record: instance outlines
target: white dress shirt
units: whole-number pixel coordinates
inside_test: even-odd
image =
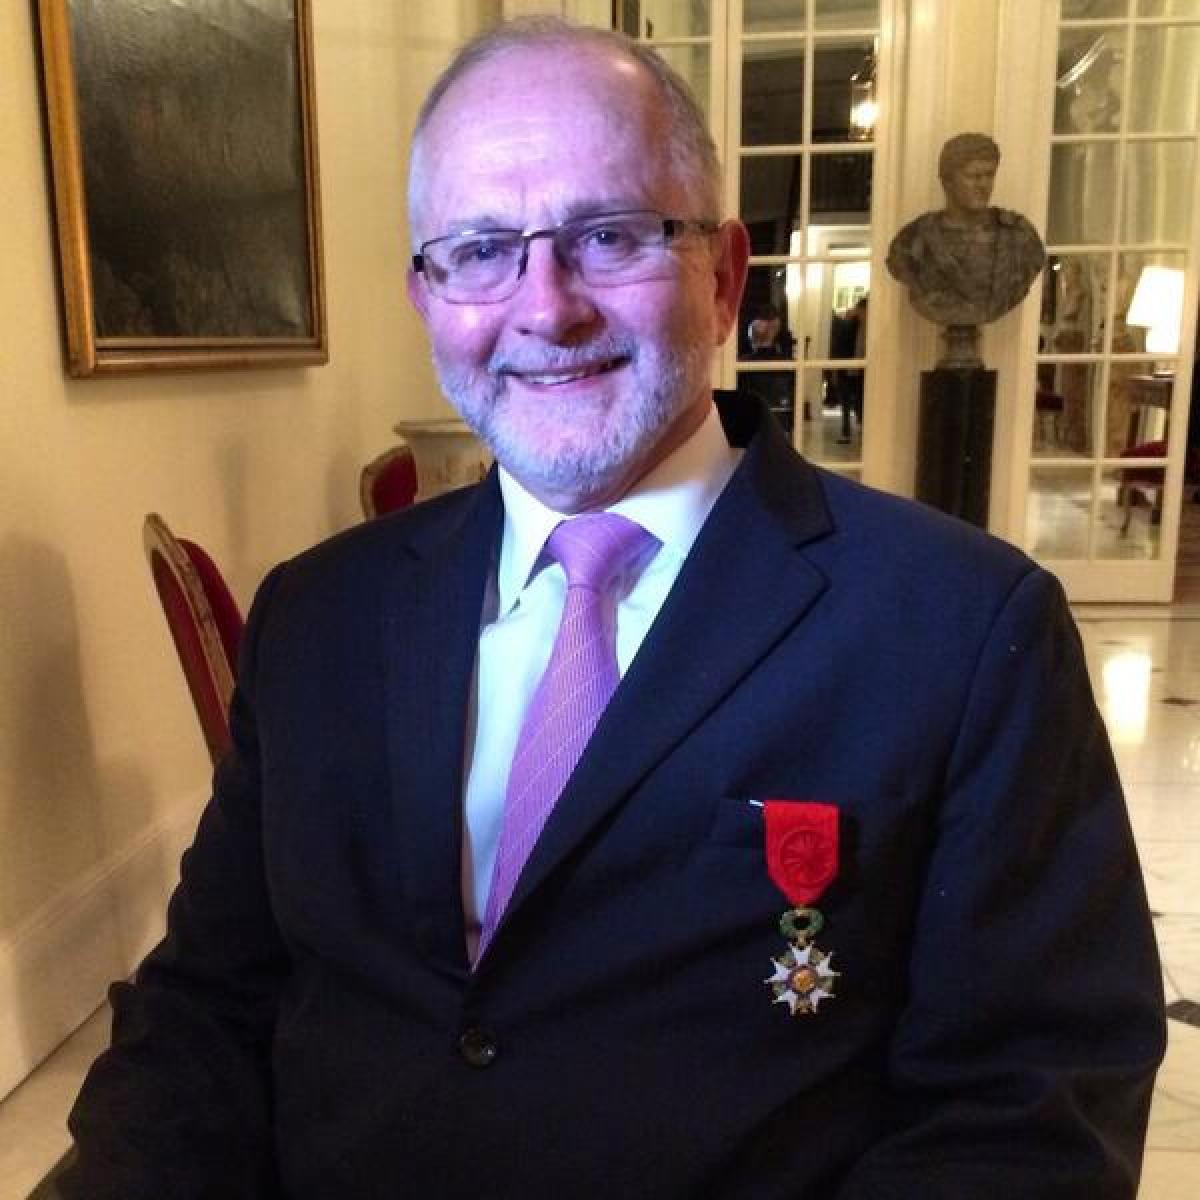
[[[542,554],[545,541],[556,525],[568,517],[546,507],[501,467],[498,475],[506,510],[502,538],[485,599],[467,733],[464,802],[463,887],[468,946],[473,960],[478,942],[479,920],[486,904],[502,822],[508,774],[524,715],[548,662],[565,599],[566,581],[562,567]],[[608,509],[639,523],[661,543],[648,562],[616,583],[616,653],[619,672],[624,675],[667,596],[702,525],[736,467],[742,452],[729,447],[714,406],[698,430]]]

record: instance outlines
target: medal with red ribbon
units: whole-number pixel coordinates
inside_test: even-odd
[[[763,803],[766,855],[769,877],[793,905],[780,919],[780,931],[790,944],[782,956],[771,960],[776,972],[764,981],[774,991],[775,1003],[787,1004],[792,1015],[815,1013],[821,1000],[832,998],[838,974],[829,966],[833,953],[820,951],[813,940],[824,925],[824,916],[813,906],[836,876],[838,867],[838,807],[824,803],[768,800]]]

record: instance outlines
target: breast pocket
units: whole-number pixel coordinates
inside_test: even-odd
[[[830,888],[837,896],[843,894],[847,887],[856,888],[865,869],[909,870],[920,855],[917,849],[922,840],[922,824],[916,811],[906,799],[895,795],[883,795],[873,798],[868,805],[851,805],[823,796],[787,798],[777,796],[727,795],[717,799],[705,844],[713,851],[740,850],[756,857],[758,868],[765,876],[767,867],[764,803],[768,798],[785,803],[818,803],[834,805],[838,811],[836,876]]]
[[[707,840],[710,844],[762,851],[764,846],[764,815],[763,802],[760,798],[745,796],[724,796],[717,800]]]

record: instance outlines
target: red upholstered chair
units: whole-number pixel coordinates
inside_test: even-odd
[[[406,445],[397,445],[383,452],[362,468],[360,476],[360,501],[364,515],[367,519],[410,506],[415,500],[418,485],[415,461],[411,448]]]
[[[152,575],[200,723],[208,750],[214,765],[230,746],[228,714],[244,620],[216,565],[201,547],[185,539],[177,539],[159,515],[151,513],[144,519],[143,540]]]
[[[1124,511],[1124,517],[1120,532],[1121,536],[1126,535],[1129,529],[1135,504],[1144,504],[1149,507],[1151,524],[1155,524],[1161,519],[1162,501],[1165,479],[1167,445],[1165,440],[1156,440],[1131,447],[1121,451],[1121,458],[1152,458],[1164,460],[1160,467],[1145,466],[1122,468],[1119,472],[1118,500]]]

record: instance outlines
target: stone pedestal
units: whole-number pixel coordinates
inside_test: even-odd
[[[487,472],[491,462],[491,455],[463,422],[456,418],[437,418],[433,419],[403,420],[396,423],[393,430],[411,447],[416,466],[418,490],[416,500],[423,501],[450,490],[479,482]]]
[[[997,373],[991,370],[938,368],[921,374],[919,428],[915,498],[985,529],[988,523],[993,430]]]

